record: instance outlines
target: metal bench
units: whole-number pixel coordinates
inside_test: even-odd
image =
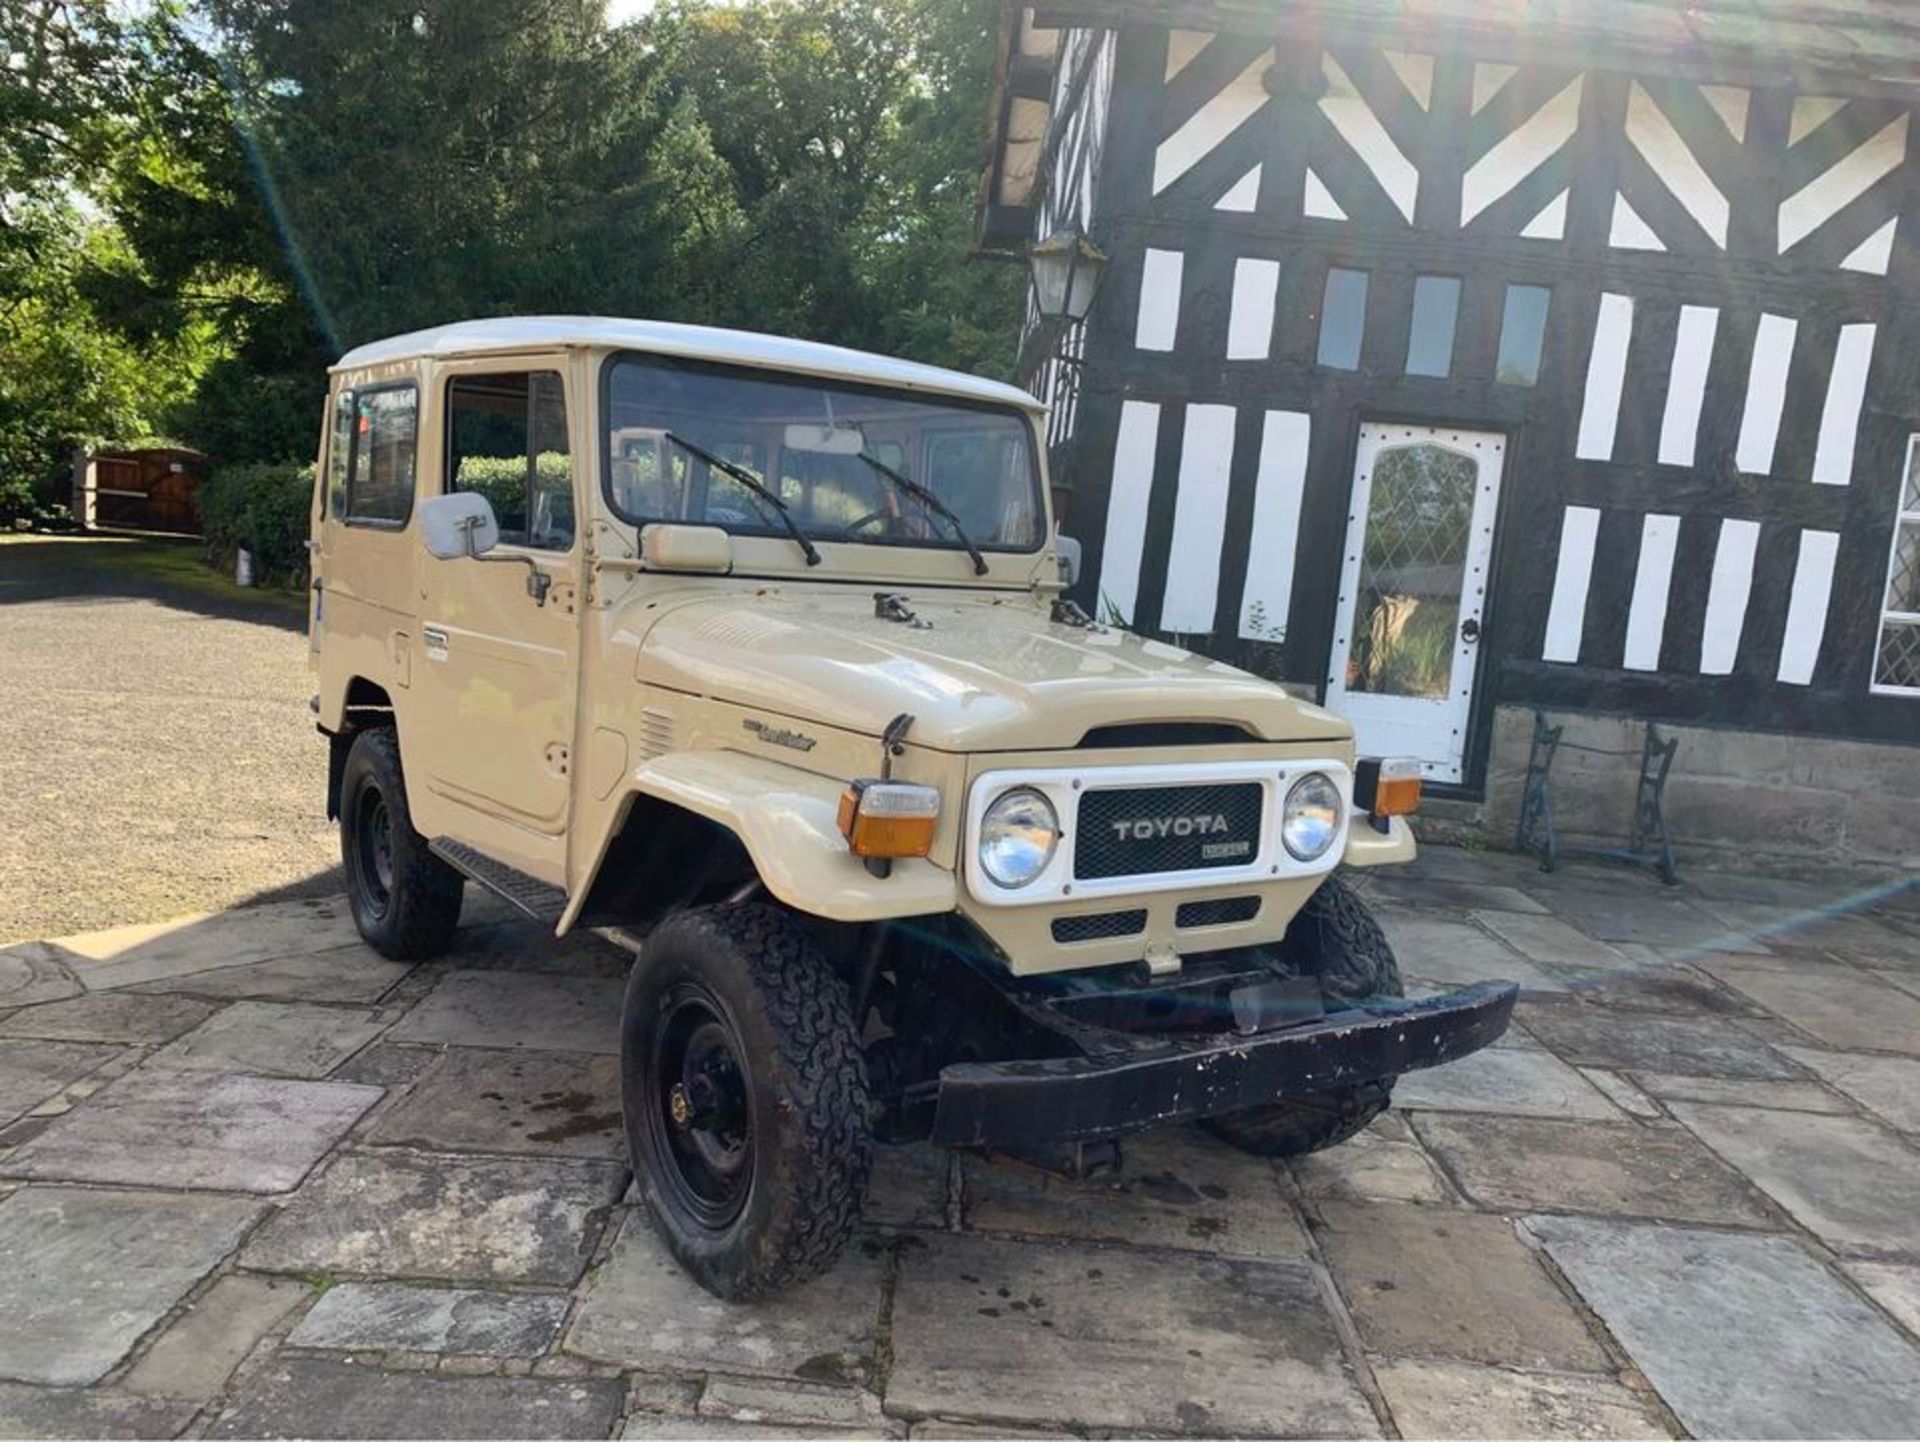
[[[1653,869],[1667,885],[1677,885],[1676,863],[1664,812],[1664,790],[1678,746],[1678,738],[1662,740],[1654,723],[1647,723],[1643,745],[1638,752],[1640,763],[1630,834],[1626,846],[1571,846],[1560,843],[1555,830],[1550,773],[1555,756],[1563,749],[1604,756],[1629,757],[1637,753],[1583,745],[1563,739],[1565,724],[1550,725],[1546,713],[1536,710],[1526,778],[1515,837],[1516,850],[1538,855],[1542,871],[1554,872],[1562,855],[1581,854]]]

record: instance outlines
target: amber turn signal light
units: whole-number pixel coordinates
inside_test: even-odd
[[[1396,815],[1409,815],[1417,810],[1421,787],[1421,766],[1417,760],[1410,758],[1368,758],[1358,762],[1355,773],[1354,800],[1356,807],[1378,821]]]
[[[853,781],[839,799],[838,824],[854,855],[864,858],[927,857],[932,847],[941,799],[936,788],[908,783],[867,779]]]

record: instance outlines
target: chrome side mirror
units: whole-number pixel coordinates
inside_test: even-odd
[[[1056,545],[1061,583],[1064,588],[1072,588],[1080,577],[1083,558],[1082,543],[1076,538],[1061,535],[1056,538]]]
[[[429,498],[420,505],[421,535],[427,550],[437,559],[478,558],[498,546],[500,538],[499,527],[490,503],[484,495],[472,492],[458,492]]]
[[[494,556],[487,554],[500,544],[500,531],[491,504],[485,496],[474,492],[459,492],[430,498],[419,505],[422,541],[430,554],[441,560],[465,558],[482,561],[525,565],[528,569],[527,592],[537,605],[544,605],[553,579],[529,557],[521,555]]]

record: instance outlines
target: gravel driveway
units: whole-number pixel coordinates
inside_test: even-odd
[[[0,877],[0,943],[219,908],[252,899],[338,891],[334,834],[323,818],[326,754],[306,706],[312,689],[297,609],[270,602],[231,602],[142,580],[115,561],[116,540],[32,540],[0,543]]]

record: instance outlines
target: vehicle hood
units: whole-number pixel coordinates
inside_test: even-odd
[[[1094,727],[1147,722],[1209,722],[1241,725],[1259,739],[1277,741],[1347,740],[1348,723],[1245,672],[1164,643],[1109,628],[1090,629],[1054,622],[1036,598],[1024,592],[951,597],[935,591],[909,595],[909,606],[923,626],[878,618],[873,593],[793,588],[697,597],[664,605],[641,645],[636,676],[645,683],[754,707],[800,720],[877,736],[896,714],[912,713],[915,744],[958,752],[1071,749]]]

